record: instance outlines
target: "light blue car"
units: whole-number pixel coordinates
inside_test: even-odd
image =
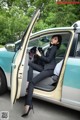
[[[40,10],[37,10],[32,19],[31,22],[22,39],[18,41],[13,44],[7,44],[4,49],[3,47],[0,51],[0,94],[2,94],[6,92],[7,88],[11,89],[11,100],[12,104],[18,99],[26,94],[26,83],[27,79],[28,63],[29,60],[33,60],[34,59],[34,55],[31,51],[32,47],[33,49],[35,45],[36,48],[40,48],[39,47],[44,50],[44,55],[46,51],[46,49],[49,45],[49,42],[52,35],[59,34],[62,36],[62,42],[61,46],[56,55],[56,66],[62,59],[63,61],[59,74],[60,75],[55,78],[54,71],[53,72],[53,76],[50,77],[36,84],[34,92],[34,97],[53,103],[63,106],[67,107],[80,111],[80,26],[80,21],[79,21],[75,23],[70,27],[52,28],[44,30],[31,34],[32,28],[40,13]],[[39,73],[38,71],[34,71],[34,76],[35,76]]]

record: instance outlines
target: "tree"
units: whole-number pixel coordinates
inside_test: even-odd
[[[0,44],[4,44],[8,42],[13,42],[19,39],[20,39],[26,28],[32,16],[35,9],[40,8],[44,3],[43,9],[42,7],[40,19],[35,26],[33,32],[34,32],[47,28],[55,27],[70,26],[75,22],[80,19],[80,15],[79,13],[80,9],[80,5],[60,5],[56,4],[56,2],[52,0],[20,0],[1,0],[0,3]]]

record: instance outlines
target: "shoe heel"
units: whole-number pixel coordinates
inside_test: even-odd
[[[21,117],[25,117],[28,116],[32,108],[30,106],[27,112],[27,113],[22,114]]]

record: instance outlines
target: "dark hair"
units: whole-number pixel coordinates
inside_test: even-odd
[[[57,35],[53,35],[51,39],[55,38],[53,37],[58,37],[58,40],[59,44],[57,44],[58,49],[59,49],[62,41],[62,36],[60,35],[55,34]]]

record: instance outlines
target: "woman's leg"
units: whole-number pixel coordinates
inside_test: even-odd
[[[27,115],[28,115],[28,114],[32,108],[32,97],[35,84],[40,81],[48,77],[53,75],[53,70],[46,70],[44,71],[43,71],[35,77],[34,77],[32,81],[30,81],[28,88],[28,92],[26,97],[25,100],[25,113],[21,116],[23,117]]]
[[[40,81],[48,77],[53,75],[53,70],[46,70],[44,71],[43,71],[35,77],[31,80],[33,81],[30,81],[28,88],[28,92],[27,96],[25,100],[25,105],[33,106],[32,105],[32,97],[35,84]]]
[[[40,72],[44,69],[43,68],[41,65],[36,64],[32,62],[29,62],[29,66],[28,75],[27,81],[30,81],[28,82],[32,81],[33,75],[33,70],[36,70]]]
[[[33,70],[36,70],[40,72],[44,69],[43,68],[41,65],[36,64],[32,62],[29,62],[29,68],[28,72],[27,85],[26,92],[28,92],[28,88],[29,84],[32,84],[29,82],[32,82],[33,74]],[[27,95],[25,95],[25,104],[27,100]],[[30,85],[32,90],[32,88],[34,87],[31,85]]]

